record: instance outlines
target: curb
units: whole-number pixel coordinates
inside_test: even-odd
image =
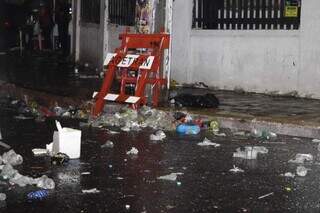
[[[237,131],[250,131],[253,129],[257,129],[269,131],[278,134],[292,136],[297,137],[316,138],[320,138],[320,127],[318,126],[300,125],[288,123],[284,123],[268,121],[258,120],[255,119],[251,120],[242,119],[231,117],[220,117],[210,116],[208,118],[217,119],[220,124],[220,128],[226,128]]]

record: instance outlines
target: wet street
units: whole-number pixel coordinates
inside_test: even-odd
[[[7,109],[1,109],[1,131],[5,142],[11,145],[14,150],[23,156],[24,160],[23,164],[16,167],[21,174],[36,177],[46,175],[54,180],[57,188],[49,191],[49,196],[41,201],[27,201],[27,193],[39,189],[33,186],[21,187],[16,185],[10,186],[4,181],[0,182],[1,191],[7,194],[7,201],[1,203],[1,212],[149,212],[153,213],[160,212],[319,212],[320,204],[319,190],[320,172],[318,159],[304,165],[308,169],[308,174],[304,177],[284,177],[280,175],[289,172],[295,173],[298,164],[288,163],[297,153],[309,153],[317,157],[317,143],[312,143],[310,139],[302,139],[280,136],[273,141],[264,143],[260,139],[244,136],[234,136],[229,130],[221,130],[226,133],[228,137],[218,137],[205,130],[198,135],[188,136],[178,135],[174,132],[166,132],[167,138],[162,142],[153,142],[149,140],[149,135],[155,131],[148,129],[138,132],[122,132],[117,128],[112,130],[120,131],[120,134],[111,134],[105,129],[82,127],[81,158],[64,165],[51,165],[49,157],[34,157],[31,148],[43,148],[52,141],[52,135],[55,128],[53,119],[48,119],[44,122],[36,122],[32,120],[20,120],[13,118],[14,112]],[[248,160],[231,157],[237,148],[252,145],[264,146],[270,151],[266,154],[259,154],[257,160]],[[219,147],[204,147],[196,145],[206,137],[221,146]],[[63,126],[79,128],[79,120],[60,119]],[[171,173],[183,173],[177,177],[176,181],[161,180],[157,178]],[[130,156],[125,153],[135,146],[139,151],[138,156]],[[100,147],[108,140],[114,141],[114,148],[104,148]],[[244,169],[244,173],[233,173],[229,171],[234,166]],[[96,188],[100,193],[88,194],[81,191]],[[7,151],[1,147],[1,152]]]

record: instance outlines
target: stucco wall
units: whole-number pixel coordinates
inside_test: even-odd
[[[317,12],[317,8],[320,8],[320,1],[314,0],[302,1],[302,6],[301,29],[297,31],[273,30],[245,31],[227,30],[223,31],[217,30],[191,30],[192,12],[192,0],[175,0],[173,8],[172,67],[172,78],[182,83],[189,83],[198,81],[202,81],[211,86],[217,87],[221,89],[231,89],[240,88],[247,91],[258,92],[269,92],[286,93],[297,91],[299,95],[320,98],[320,86],[319,82],[320,76],[320,37],[318,36],[320,32],[320,13]]]

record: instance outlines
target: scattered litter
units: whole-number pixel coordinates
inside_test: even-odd
[[[206,138],[203,140],[204,141],[199,143],[196,145],[203,146],[210,146],[219,147],[220,145],[220,144],[212,142],[212,141]]]
[[[114,143],[112,141],[108,140],[107,140],[105,144],[101,145],[101,148],[113,148],[114,147]]]
[[[42,200],[48,196],[49,194],[48,190],[39,190],[37,191],[31,192],[27,194],[27,197],[29,201],[34,200]]]
[[[90,175],[92,173],[90,172],[82,172],[81,175]]]
[[[96,188],[91,188],[93,189],[83,190],[82,189],[82,193],[91,193],[89,194],[96,193],[101,193],[99,192],[101,191]]]
[[[291,192],[293,190],[289,187],[285,187],[285,189],[287,192]]]
[[[312,142],[315,143],[320,143],[320,139],[313,139]]]
[[[298,166],[296,170],[297,175],[303,177],[307,175],[308,169],[303,166]]]
[[[122,131],[138,130],[141,128],[149,127],[155,129],[161,129],[170,131],[174,129],[175,127],[173,124],[175,120],[172,113],[150,108],[151,107],[143,106],[138,110],[134,110],[127,107],[123,107],[119,112],[113,113],[107,113],[103,114],[95,119],[92,118],[89,122],[93,127],[99,127],[100,125],[107,126],[113,126],[120,127]]]
[[[215,132],[213,133],[218,133],[219,131],[220,126],[218,121],[214,120],[212,121],[211,121],[209,126],[209,130]]]
[[[182,175],[185,173],[172,173],[170,174],[158,177],[157,179],[161,180],[176,181],[178,175]]]
[[[2,176],[3,179],[10,179],[14,177],[17,172],[18,174],[18,171],[14,169],[13,169],[12,165],[8,164],[5,164],[1,171],[0,176]]]
[[[203,89],[208,88],[208,84],[207,86],[204,82],[195,82],[193,85],[194,88],[198,88]]]
[[[177,106],[182,107],[192,107],[211,108],[217,108],[219,104],[219,101],[217,97],[213,94],[197,95],[186,94],[182,94],[177,96],[170,100],[174,100],[174,104]]]
[[[185,123],[178,125],[176,129],[177,133],[181,134],[190,135],[195,135],[199,133],[200,131],[200,127],[198,125],[190,123]]]
[[[300,138],[294,137],[291,139],[300,141],[302,139]]]
[[[35,157],[36,156],[41,156],[48,155],[48,150],[46,149],[34,148],[36,149],[32,149],[32,151]]]
[[[262,199],[270,196],[274,194],[274,192],[272,192],[267,194],[266,194],[259,197],[258,198],[258,199]]]
[[[129,132],[130,130],[130,128],[126,126],[124,127],[122,127],[121,130],[125,132]]]
[[[296,175],[290,172],[286,172],[286,173],[280,175],[280,176],[294,178],[295,176]]]
[[[5,201],[6,199],[6,194],[4,193],[0,193],[0,201]]]
[[[266,154],[268,153],[268,149],[266,147],[260,146],[245,146],[244,150],[242,152],[241,148],[237,148],[236,150],[237,151],[233,153],[233,157],[248,159],[257,159],[257,155],[260,153],[262,154]]]
[[[239,168],[240,167],[237,167],[234,165],[233,164],[233,168],[228,171],[235,173],[240,173],[244,172],[244,170]]]
[[[127,153],[125,154],[130,155],[137,155],[139,151],[137,151],[139,150],[134,147],[132,147],[131,150],[127,151]]]
[[[125,206],[126,210],[129,210],[130,209],[130,205],[126,204]]]
[[[0,146],[1,146],[7,149],[11,149],[11,146],[1,141],[0,141]],[[1,137],[1,135],[0,136]],[[2,140],[0,139],[0,140]],[[1,133],[0,133],[1,134]]]
[[[110,134],[120,134],[120,132],[109,130],[106,131]]]
[[[51,163],[54,165],[61,165],[66,163],[69,162],[70,158],[67,154],[61,153],[60,152],[56,154],[51,157]]]
[[[272,139],[277,138],[277,134],[273,132],[264,130],[260,131],[262,130],[253,129],[251,132],[251,134],[254,138],[255,137],[261,138],[265,140],[269,140]]]
[[[166,134],[161,130],[156,131],[153,135],[152,133],[150,136],[150,140],[155,141],[160,141],[166,138]]]
[[[9,181],[10,184],[15,185],[13,184],[20,186],[20,187],[24,187],[28,185],[33,185],[37,183],[35,179],[31,178],[32,177],[24,176],[22,175],[17,172],[18,173],[15,173],[14,177],[10,178]]]
[[[182,183],[178,181],[177,184],[177,186],[181,186],[182,184]]]
[[[224,133],[220,133],[214,132],[214,135],[220,137],[225,137],[228,136]]]
[[[7,152],[3,153],[2,158],[3,164],[9,164],[13,166],[19,165],[23,163],[23,159],[21,155],[14,153],[16,152],[12,149]]]
[[[125,178],[121,177],[118,177],[115,179],[119,180],[123,180]]]
[[[37,184],[37,187],[45,189],[54,189],[55,187],[55,182],[50,178],[49,178],[45,175],[41,176],[43,177],[37,178],[35,180]]]
[[[303,154],[297,153],[299,154],[296,154],[295,158],[290,160],[289,159],[289,163],[293,163],[302,164],[306,162],[312,162],[313,160],[313,156],[310,154]]]
[[[17,115],[19,116],[14,116],[15,119],[20,120],[30,120],[35,118],[30,116],[29,117],[22,115]]]

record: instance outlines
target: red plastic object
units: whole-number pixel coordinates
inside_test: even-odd
[[[171,35],[163,33],[155,34],[132,34],[127,31],[121,35],[120,33],[121,46],[115,50],[115,54],[108,64],[105,73],[104,80],[100,91],[93,96],[96,100],[92,113],[95,116],[99,115],[102,111],[106,100],[110,100],[125,103],[130,103],[134,109],[147,103],[147,99],[145,95],[146,85],[150,83],[152,90],[152,105],[157,107],[159,99],[161,87],[167,83],[167,78],[160,70],[161,63],[163,62],[163,54],[164,50],[169,48],[170,36]],[[116,73],[121,73],[118,79],[120,82],[120,90],[119,94],[109,93],[113,82],[115,81]],[[140,55],[134,59],[130,66],[126,67],[119,67],[119,63],[128,60],[128,54]],[[125,89],[127,84],[134,85],[134,96],[126,94]],[[150,56],[154,57],[151,67],[147,68],[141,68]],[[130,75],[133,71],[137,74],[134,76]],[[141,53],[133,52],[141,50]]]

